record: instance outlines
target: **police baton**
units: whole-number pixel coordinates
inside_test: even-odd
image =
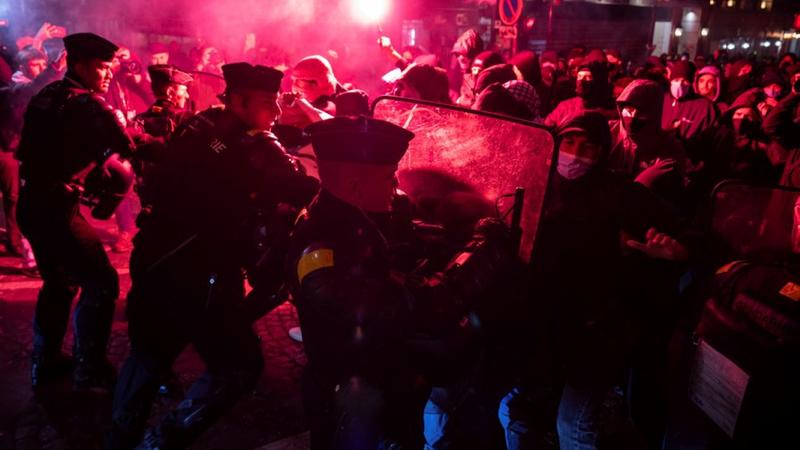
[[[511,242],[514,252],[518,252],[521,244],[522,233],[521,222],[522,215],[524,204],[525,188],[521,187],[516,187],[514,194],[514,202],[513,206],[510,226],[511,238]]]

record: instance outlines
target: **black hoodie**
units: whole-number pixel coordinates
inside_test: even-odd
[[[613,87],[608,81],[607,63],[602,61],[590,60],[585,62],[580,66],[579,70],[588,68],[593,78],[590,95],[583,97],[577,96],[560,102],[555,109],[545,118],[544,125],[553,128],[557,128],[582,112],[588,110],[594,110],[604,115],[609,120],[615,120],[618,116],[613,97]]]

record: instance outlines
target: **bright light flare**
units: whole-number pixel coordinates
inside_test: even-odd
[[[356,21],[365,24],[378,24],[385,18],[390,8],[390,0],[350,0],[350,10],[352,18]]]

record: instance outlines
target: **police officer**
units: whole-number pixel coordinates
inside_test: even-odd
[[[318,161],[321,191],[294,232],[287,258],[289,287],[298,310],[308,362],[303,381],[304,404],[310,423],[312,449],[363,449],[390,448],[394,445],[415,445],[421,434],[417,428],[427,393],[418,391],[415,381],[438,370],[427,363],[447,364],[448,351],[430,350],[446,348],[453,342],[423,344],[416,337],[423,328],[444,336],[457,327],[469,307],[471,294],[487,283],[491,271],[474,271],[497,256],[496,247],[481,240],[466,253],[455,256],[449,270],[433,269],[424,277],[402,268],[393,240],[393,202],[397,165],[414,134],[389,122],[361,117],[338,117],[313,124],[307,128]]]
[[[154,166],[163,159],[166,148],[166,141],[177,128],[181,124],[190,118],[194,114],[188,109],[189,95],[188,88],[193,80],[191,75],[171,65],[161,64],[148,66],[148,70],[151,80],[152,91],[156,99],[153,105],[146,111],[136,116],[133,122],[133,126],[147,134],[136,138],[137,147],[135,165],[137,176],[137,192],[145,208],[150,202],[151,193],[147,191]]]
[[[131,148],[130,139],[101,95],[107,92],[112,76],[111,64],[118,46],[92,33],[77,33],[64,38],[67,55],[67,71],[63,79],[50,84],[32,99],[26,111],[18,154],[22,185],[18,209],[18,219],[21,230],[30,242],[44,282],[36,305],[32,362],[32,385],[38,387],[65,366],[60,351],[72,300],[80,289],[80,298],[75,311],[74,383],[76,388],[108,389],[113,381],[113,371],[105,358],[106,345],[109,338],[115,301],[118,296],[118,278],[94,229],[79,212],[79,204],[84,182],[90,174],[105,174],[130,171],[130,166],[120,163],[118,156],[128,154]],[[93,194],[88,187],[83,194]],[[113,205],[106,212],[113,212]]]
[[[222,66],[227,86],[224,107],[212,108],[195,115],[175,132],[154,181],[152,213],[142,222],[131,257],[132,288],[127,299],[131,353],[123,367],[114,400],[112,429],[107,443],[109,448],[131,448],[140,442],[157,387],[183,349],[191,342],[206,365],[206,372],[188,391],[185,400],[145,435],[140,448],[184,448],[240,396],[254,388],[263,368],[262,352],[244,301],[242,269],[252,269],[253,253],[259,250],[250,238],[258,218],[272,217],[280,206],[303,207],[317,191],[317,182],[306,176],[269,131],[280,112],[276,97],[283,74],[274,68],[238,63]],[[257,280],[249,280],[259,288]]]

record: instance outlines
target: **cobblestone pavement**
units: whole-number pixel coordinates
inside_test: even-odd
[[[108,396],[77,395],[71,391],[68,377],[36,395],[30,390],[29,378],[32,331],[31,326],[36,296],[42,280],[24,275],[19,267],[20,260],[0,254],[0,381],[0,449],[99,449],[103,431],[109,423],[111,400]],[[265,363],[265,371],[254,393],[242,401],[227,414],[191,448],[198,449],[256,449],[283,450],[307,448],[307,428],[303,417],[298,378],[306,359],[301,345],[291,340],[286,332],[297,323],[296,310],[287,302],[254,324],[257,334],[261,337]],[[117,304],[109,350],[109,358],[118,369],[128,354],[127,323],[124,316],[124,294]],[[176,362],[175,371],[182,387],[186,388],[203,370],[202,363],[190,347]],[[129,254],[108,253],[119,273],[123,294],[129,289],[128,262]],[[112,221],[96,223],[104,243],[112,243],[116,234],[116,227]],[[160,398],[151,418],[156,418],[176,403],[176,399]],[[63,349],[69,354],[72,344],[72,334],[70,329]]]

